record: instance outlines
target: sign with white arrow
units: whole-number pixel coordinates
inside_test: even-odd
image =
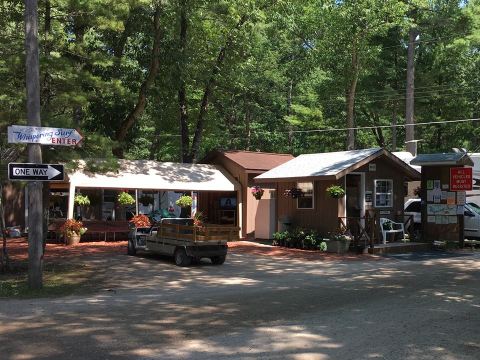
[[[37,127],[27,126],[13,125],[8,127],[8,143],[35,143],[45,145],[77,146],[82,141],[83,137],[76,129],[53,128],[47,127]]]
[[[62,181],[64,178],[64,166],[59,164],[46,164],[24,163],[8,163],[8,172],[9,180],[44,181]]]

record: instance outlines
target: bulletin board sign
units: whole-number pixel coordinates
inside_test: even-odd
[[[450,168],[450,191],[467,191],[472,190],[472,178],[473,180],[472,171],[472,167],[456,167],[454,168]]]

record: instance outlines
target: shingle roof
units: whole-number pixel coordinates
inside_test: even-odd
[[[300,178],[307,178],[324,177],[339,178],[359,167],[365,163],[382,155],[386,156],[407,172],[412,177],[419,178],[420,174],[414,169],[392,154],[381,148],[366,149],[336,152],[309,154],[301,155],[294,159],[256,177],[255,180],[260,181],[273,181],[282,179],[284,181]]]
[[[294,156],[289,154],[268,153],[262,152],[240,151],[226,151],[220,153],[230,160],[236,163],[242,167],[247,170],[251,170],[266,171],[285,163],[290,160],[294,159]]]

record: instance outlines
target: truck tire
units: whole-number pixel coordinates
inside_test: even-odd
[[[136,254],[136,250],[133,239],[132,241],[130,238],[128,241],[127,250],[127,254],[131,256],[135,256]]]
[[[221,255],[223,256],[219,256],[211,257],[211,260],[212,264],[217,265],[221,265],[225,262],[226,258],[226,255]]]
[[[190,265],[192,260],[192,258],[186,254],[186,252],[184,248],[177,248],[174,253],[174,260],[176,265],[179,266],[185,267]]]

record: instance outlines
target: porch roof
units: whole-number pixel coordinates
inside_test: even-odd
[[[416,170],[391,153],[384,149],[379,148],[366,149],[314,154],[304,154],[256,177],[254,181],[261,182],[270,182],[293,181],[298,178],[307,179],[323,178],[324,179],[338,179],[383,155],[391,161],[396,166],[402,169],[407,177],[414,179],[420,179],[420,175]]]
[[[90,188],[137,189],[167,190],[178,191],[236,191],[241,188],[237,181],[230,176],[224,169],[218,166],[205,164],[194,164],[163,162],[158,162],[147,160],[119,160],[119,170],[105,173],[93,173],[86,170],[86,165],[85,161],[80,161],[78,168],[69,174],[70,184],[76,187]]]

